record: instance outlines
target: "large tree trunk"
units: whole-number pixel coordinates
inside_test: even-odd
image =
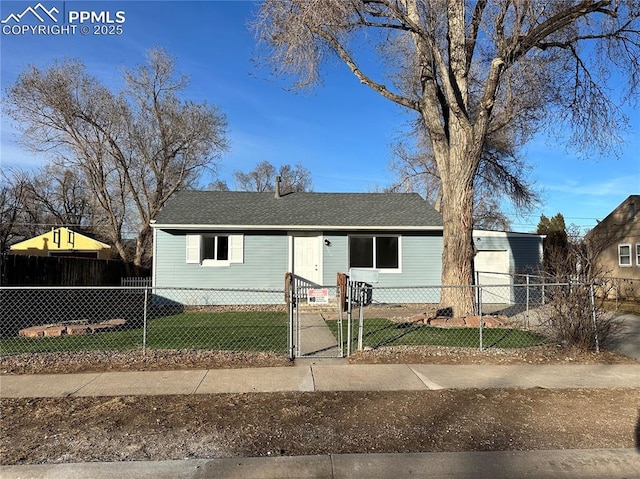
[[[150,259],[152,255],[151,251],[152,245],[152,229],[148,226],[144,226],[136,238],[136,249],[133,262],[136,267],[141,268],[148,268]]]
[[[474,252],[472,234],[473,189],[458,187],[455,182],[443,183],[443,229],[442,282],[443,288],[441,294],[440,308],[446,308],[455,316],[464,316],[470,314],[475,314],[475,303],[472,285],[473,281],[473,262]]]
[[[473,147],[473,136],[471,132],[449,124],[450,139],[445,145],[442,141],[434,150],[442,181],[443,248],[441,281],[443,288],[441,293],[440,308],[457,317],[476,314],[476,305],[473,287],[473,259],[475,254],[472,237],[473,223],[474,178],[476,173],[479,155]]]

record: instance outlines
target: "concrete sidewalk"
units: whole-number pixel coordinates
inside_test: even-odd
[[[419,390],[461,388],[579,388],[640,387],[640,365],[461,365],[349,365],[343,360],[298,360],[295,367],[240,369],[90,373],[76,374],[0,376],[0,398],[198,394],[288,391],[342,391]],[[363,478],[367,479],[413,477],[478,479],[489,478],[640,478],[640,454],[634,449],[606,450],[521,451],[450,453],[359,454],[291,457],[204,459],[200,460],[0,466],[0,478],[66,479],[127,477],[131,479],[251,478]]]
[[[608,450],[574,450],[432,453],[374,454],[356,454],[313,456],[291,456],[268,458],[236,458],[141,462],[127,462],[10,466],[0,466],[0,476],[4,479],[86,479],[106,479],[126,477],[130,479],[213,479],[217,478],[238,479],[281,479],[285,478],[308,479],[364,479],[417,477],[435,479],[493,479],[498,478],[521,479],[567,479],[640,478],[640,454],[635,449],[612,449]]]
[[[0,376],[0,398],[37,397],[57,397],[203,394],[293,391],[307,392],[320,391],[381,391],[428,390],[466,388],[585,388],[640,387],[640,364],[606,365],[461,365],[398,364],[356,365],[328,363],[316,360],[294,367],[130,372],[108,372],[69,374]]]

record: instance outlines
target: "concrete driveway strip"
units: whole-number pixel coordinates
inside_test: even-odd
[[[193,394],[207,373],[207,370],[187,370],[183,371],[154,371],[132,372],[109,372],[100,374],[96,379],[79,390],[74,396],[113,396],[136,395],[164,395]]]
[[[69,396],[96,380],[102,373],[82,373],[80,374],[61,374],[39,375],[6,375],[0,376],[0,397],[5,398],[34,397],[64,397]]]
[[[640,365],[631,364],[627,365],[608,365],[604,364],[588,365],[511,365],[505,366],[493,365],[489,366],[475,365],[434,365],[418,364],[409,366],[431,389],[448,388],[530,388],[538,387],[545,388],[595,388],[618,387],[640,387]]]
[[[304,392],[314,390],[313,378],[310,368],[281,367],[277,368],[262,368],[228,369],[210,370],[202,382],[198,387],[196,393],[201,394],[235,393],[295,391]]]
[[[385,364],[369,365],[329,366],[316,365],[312,367],[316,391],[381,391],[424,390],[429,389],[407,365]]]
[[[640,315],[628,314],[617,316],[620,325],[618,330],[614,332],[611,341],[610,347],[619,352],[626,355],[640,360]]]

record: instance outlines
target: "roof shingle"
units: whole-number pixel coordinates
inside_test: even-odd
[[[289,193],[276,198],[272,192],[182,191],[173,196],[158,214],[155,219],[156,226],[172,226],[203,225],[239,227],[321,227],[370,228],[374,227],[423,228],[439,229],[442,225],[442,217],[432,206],[415,193]]]

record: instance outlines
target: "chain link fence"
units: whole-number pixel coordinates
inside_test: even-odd
[[[225,290],[134,288],[121,287],[117,288],[0,288],[0,355],[34,352],[83,351],[95,350],[188,349],[243,351],[266,351],[287,354],[289,322],[283,291],[273,290]]]
[[[519,283],[462,287],[431,286],[392,288],[353,282],[338,286],[273,290],[194,289],[164,289],[147,287],[77,288],[53,287],[0,287],[0,355],[47,352],[104,350],[202,350],[248,352],[273,352],[290,357],[317,349],[326,355],[345,356],[356,350],[404,345],[473,348],[525,348],[557,340],[551,333],[552,319],[558,317],[558,302],[564,301],[569,305],[573,285],[536,283],[529,280]],[[464,316],[454,316],[454,308],[447,306],[462,297],[471,298],[476,311]],[[335,340],[313,348],[316,334]],[[593,327],[597,329],[597,316],[593,313]],[[317,322],[306,322],[313,316]]]
[[[402,288],[391,288],[360,284],[352,287],[350,307],[343,314],[343,337],[347,355],[354,350],[373,349],[386,346],[442,346],[468,348],[520,348],[545,344],[549,339],[544,333],[544,314],[540,311],[545,301],[543,286],[538,284],[455,287],[442,286]],[[471,315],[455,316],[453,307],[445,306],[457,298],[472,298],[475,310]]]

